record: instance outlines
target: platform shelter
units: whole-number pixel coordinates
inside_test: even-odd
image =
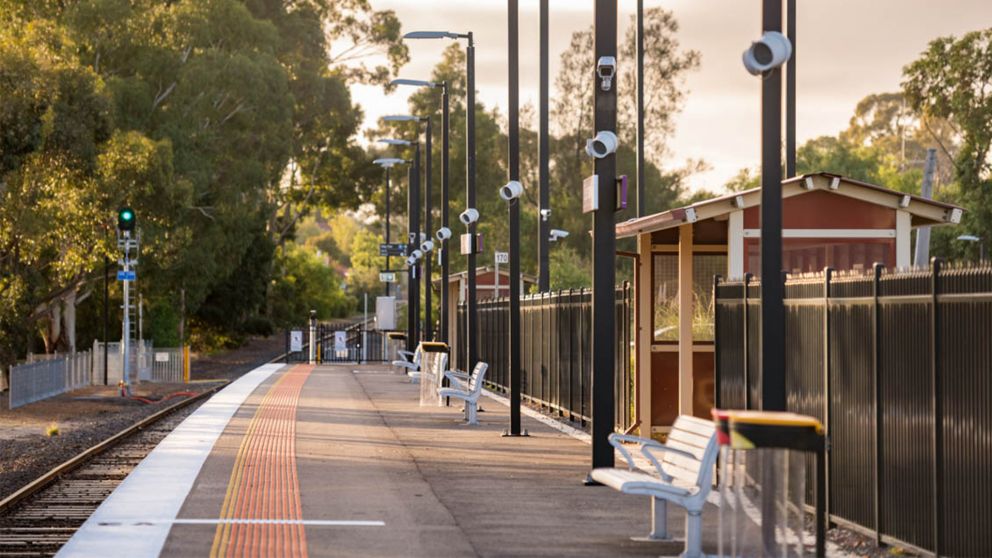
[[[635,303],[638,403],[642,434],[665,432],[680,413],[708,417],[713,403],[714,374],[713,281],[715,274],[728,279],[740,279],[747,273],[760,276],[760,187],[620,223],[616,227],[618,238],[637,238]],[[913,228],[959,223],[963,211],[959,207],[832,174],[818,172],[783,181],[783,268],[790,273],[815,272],[830,267],[838,271],[868,269],[877,261],[891,269],[910,267]]]

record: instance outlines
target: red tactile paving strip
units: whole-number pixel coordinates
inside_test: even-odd
[[[236,457],[221,511],[210,554],[211,558],[270,557],[302,558],[307,556],[307,545],[302,514],[295,444],[297,409],[302,388],[314,367],[309,365],[298,365],[282,375],[269,389],[251,420]]]

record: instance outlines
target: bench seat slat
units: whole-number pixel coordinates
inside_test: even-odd
[[[631,494],[650,494],[654,492],[663,492],[678,495],[689,495],[695,491],[695,487],[669,483],[665,482],[650,474],[639,471],[633,471],[622,469],[615,469],[603,468],[593,470],[592,476],[594,480],[621,492]]]
[[[678,418],[673,425],[672,430],[681,430],[707,437],[711,436],[714,430],[714,425],[711,421],[682,415]]]
[[[688,453],[694,456],[697,460],[701,460],[705,453],[705,448],[700,448],[685,444],[681,442],[672,440],[668,440],[665,445],[668,447]]]
[[[673,441],[681,443],[685,445],[704,450],[708,444],[710,437],[696,434],[691,432],[680,430],[674,430],[668,434],[666,442],[669,443]]]

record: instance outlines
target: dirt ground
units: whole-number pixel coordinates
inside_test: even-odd
[[[11,410],[6,409],[6,401],[0,411],[0,500],[57,465],[147,416],[180,400],[181,396],[166,398],[180,392],[202,392],[216,385],[212,380],[231,380],[283,353],[285,340],[279,335],[268,338],[252,339],[241,348],[212,355],[193,355],[191,359],[191,384],[144,384],[133,386],[132,395],[150,400],[151,403],[120,397],[115,387],[89,387]],[[49,436],[47,430],[57,428],[59,434]]]

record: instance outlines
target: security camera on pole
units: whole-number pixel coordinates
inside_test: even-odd
[[[475,50],[473,32],[459,33],[445,31],[417,31],[404,34],[403,39],[467,39],[466,59],[466,203],[469,208],[475,207],[476,199],[476,158],[475,129]],[[462,239],[462,254],[467,256],[468,283],[467,304],[467,369],[472,370],[478,360],[478,327],[476,259],[480,242],[477,233],[478,212],[475,220],[467,224],[468,232]]]
[[[442,89],[441,104],[442,151],[441,156],[441,215],[442,227],[435,233],[439,242],[438,248],[441,268],[441,280],[440,329],[440,341],[446,344],[450,342],[449,329],[449,291],[447,287],[449,280],[449,252],[447,242],[450,238],[449,219],[449,208],[450,204],[449,189],[449,90],[448,83],[444,81],[440,82],[399,78],[392,81],[390,85],[402,85],[420,87],[438,88]],[[448,236],[442,238],[442,231],[448,231]],[[430,227],[426,228],[430,234]]]
[[[118,262],[121,267],[117,275],[118,280],[122,282],[123,300],[122,311],[123,309],[121,351],[123,364],[122,371],[122,395],[124,395],[132,382],[130,375],[131,370],[130,363],[131,318],[130,285],[136,278],[135,268],[139,263],[138,259],[140,244],[140,235],[136,228],[136,213],[129,207],[122,207],[117,214],[117,243],[121,256]]]
[[[781,341],[785,336],[784,285],[782,279],[782,203],[781,172],[782,82],[782,66],[788,62],[792,54],[792,46],[788,38],[781,32],[783,23],[782,0],[764,0],[762,22],[763,34],[744,51],[742,58],[746,70],[753,75],[761,76],[762,99],[761,231],[760,257],[761,283],[761,406],[763,410],[786,410],[785,372],[785,353]]]
[[[589,192],[584,194],[584,208],[593,212],[593,253],[592,320],[594,327],[592,338],[592,468],[614,466],[614,451],[608,439],[614,428],[615,327],[616,323],[615,298],[615,266],[616,244],[615,222],[616,198],[616,156],[617,90],[615,77],[617,73],[617,2],[613,0],[595,0],[595,31],[594,46],[596,66],[590,69],[590,77],[595,80],[594,121],[596,136],[587,142],[587,152],[595,158],[594,175],[585,185]],[[596,203],[586,205],[585,198]],[[595,484],[587,476],[586,484]]]

